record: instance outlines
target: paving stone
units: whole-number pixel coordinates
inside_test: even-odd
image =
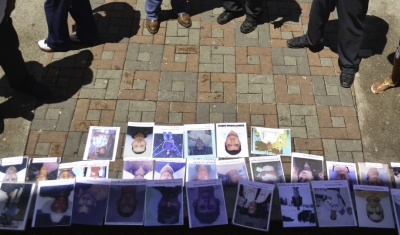
[[[261,95],[263,94],[238,94],[237,98],[237,102],[240,103],[262,103],[263,96]]]
[[[288,94],[301,94],[300,87],[299,85],[288,85]]]
[[[103,51],[101,59],[104,60],[113,60],[114,56],[114,52],[112,51]]]
[[[318,115],[316,113],[316,107],[313,105],[290,105],[290,110],[292,115],[310,116],[310,115],[314,116]]]
[[[248,76],[249,78],[248,74],[238,74],[236,75],[237,79],[237,93],[247,93],[249,92],[249,88],[248,83],[249,83]]]
[[[346,127],[346,126],[345,122],[344,117],[331,117],[332,122],[332,126],[335,127]]]
[[[336,143],[338,152],[345,152],[343,151],[349,152],[353,151],[356,152],[360,152],[362,151],[362,147],[361,140],[336,140]]]
[[[227,113],[223,114],[224,118],[223,117],[223,122],[229,123],[230,122],[237,122],[237,114],[235,113]]]
[[[79,98],[100,99],[105,99],[106,89],[89,89],[83,88],[80,90],[79,97]]]
[[[103,70],[99,69],[101,70],[97,70],[96,78],[105,79],[121,79],[122,75],[122,70]]]
[[[50,146],[51,148],[51,143],[39,143],[36,145],[35,154],[36,155],[47,156],[49,154]]]
[[[313,76],[311,77],[312,81],[313,89],[315,96],[322,96],[327,95],[325,87],[325,81],[322,76]]]
[[[325,67],[333,67],[333,62],[331,58],[321,58],[320,61],[321,61],[321,65]]]
[[[296,60],[298,72],[299,75],[310,75],[310,68],[309,64],[308,59],[307,57],[296,57]]]
[[[101,112],[101,110],[89,110],[87,116],[87,120],[100,120]]]
[[[133,111],[129,111],[129,113],[127,115],[127,120],[131,122],[141,122],[142,118],[142,112]]]
[[[224,58],[223,60],[223,55],[212,55],[211,58],[211,63],[214,64],[223,64]]]
[[[224,114],[222,113],[210,113],[210,123],[223,123],[224,121]]]
[[[260,63],[260,57],[258,56],[248,56],[248,64],[257,65],[261,64]]]
[[[223,64],[224,73],[235,73],[236,70],[234,69],[236,68],[235,61],[235,56],[233,55],[224,55],[224,59]]]
[[[142,112],[142,116],[141,121],[144,122],[154,122],[155,120],[155,112]]]
[[[337,96],[339,95],[339,91],[337,86],[326,86],[327,95],[330,96]]]
[[[341,101],[339,96],[315,96],[315,101],[317,105],[326,106],[341,106]]]
[[[156,102],[152,101],[130,101],[129,110],[140,111],[156,111]]]
[[[200,64],[199,67],[199,72],[223,72],[224,67],[223,64]]]
[[[197,108],[196,117],[197,123],[210,123],[210,104],[208,103],[199,103],[197,104]]]
[[[82,133],[83,132],[69,132],[68,135],[64,150],[63,157],[63,161],[64,159],[64,157],[77,157],[78,153],[79,146],[81,141]]]
[[[282,39],[283,39],[287,40],[293,38],[293,36],[292,32],[283,32],[281,33]]]
[[[49,109],[47,110],[46,119],[55,120],[57,120],[58,119],[61,112],[61,110],[59,109]]]
[[[306,125],[307,129],[307,134],[308,138],[321,138],[319,129],[318,118],[315,116],[305,116]]]
[[[31,125],[31,130],[56,130],[57,120],[39,120],[33,119]]]
[[[353,97],[351,91],[351,89],[339,88],[339,93],[341,101],[342,106],[354,106],[354,102]]]
[[[261,86],[258,84],[249,84],[249,93],[256,94],[262,93],[262,86]]]
[[[145,53],[139,53],[138,58],[139,61],[147,62],[151,60],[150,59],[151,54],[147,52],[143,52]]]
[[[292,125],[290,126],[300,126],[304,127],[306,126],[305,121],[305,120],[304,116],[292,116],[291,121],[292,119]]]
[[[275,66],[284,66],[285,64],[284,57],[283,53],[282,48],[272,48],[272,64]]]
[[[307,49],[296,49],[286,48],[282,48],[283,56],[286,57],[307,57]]]
[[[288,126],[290,127],[284,127],[286,128],[291,130],[291,137],[294,138],[307,138],[307,131],[305,127],[292,127]],[[279,127],[282,128],[283,128],[283,127]]]
[[[264,126],[264,116],[262,115],[251,115],[251,125],[254,126]]]
[[[105,99],[116,99],[118,97],[120,85],[121,81],[119,80],[110,80],[108,83],[107,90],[105,95]]]
[[[178,63],[186,63],[187,61],[187,55],[185,54],[176,54],[175,57],[175,62]]]
[[[338,152],[339,157],[339,161],[342,162],[354,162],[352,155],[352,153],[350,152]]]
[[[290,107],[289,105],[281,104],[277,104],[278,120],[279,126],[291,126],[291,118]]]
[[[115,114],[114,119],[115,122],[127,122],[128,110],[129,110],[130,102],[129,100],[118,100],[116,106]]]
[[[235,47],[218,46],[214,46],[212,47],[211,48],[211,53],[214,55],[234,55],[236,54],[235,49]]]
[[[274,74],[290,74],[294,75],[298,73],[297,68],[297,66],[273,66],[273,70]]]
[[[285,56],[284,59],[285,62],[284,63],[285,66],[295,66],[297,65],[296,60],[296,58],[294,57],[289,57]]]
[[[223,87],[223,83],[219,82],[212,82],[211,85],[211,92],[222,92],[224,91]]]
[[[174,81],[172,84],[172,91],[184,91],[185,86],[184,85],[185,83],[184,82]]]
[[[270,104],[272,104],[276,103],[275,91],[274,86],[273,84],[264,84],[262,85],[263,93],[263,103]]]
[[[73,116],[74,112],[74,109],[62,109],[61,112],[60,116],[59,116],[56,128],[56,131],[69,131]]]
[[[106,79],[96,79],[95,81],[94,88],[99,89],[106,88],[108,84],[108,80]]]
[[[133,89],[141,90],[145,90],[146,86],[146,81],[144,80],[134,80],[133,87]]]
[[[237,108],[235,104],[229,103],[211,103],[210,106],[210,113],[237,113]]]
[[[363,152],[352,152],[354,162],[365,162],[364,156]]]
[[[169,123],[173,123],[178,124],[182,123],[182,113],[169,113]]]

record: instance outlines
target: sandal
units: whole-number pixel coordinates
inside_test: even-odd
[[[376,94],[379,94],[388,89],[395,86],[395,84],[389,83],[388,78],[384,79],[375,83],[371,86],[371,91]]]

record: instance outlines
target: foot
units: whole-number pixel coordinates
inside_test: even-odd
[[[386,78],[386,79],[381,80],[375,83],[371,86],[371,91],[376,94],[379,94],[388,89],[395,86],[395,84],[393,84],[391,79],[390,78]]]
[[[240,31],[245,34],[247,34],[255,30],[256,29],[258,24],[257,21],[248,17],[247,16],[245,20],[242,24],[240,28]]]
[[[38,46],[42,51],[47,52],[54,52],[54,50],[48,46],[46,40],[39,40],[38,42]]]
[[[340,85],[345,88],[350,88],[354,81],[355,75],[353,74],[349,74],[341,73],[340,76]]]
[[[291,39],[287,40],[287,46],[290,48],[305,48],[306,46],[302,44],[300,40],[301,39],[301,35],[300,37],[295,37]]]
[[[76,32],[75,32],[71,34],[70,37],[71,42],[78,44],[88,44],[92,46],[98,45],[99,44],[99,40],[96,40],[92,42],[81,41],[78,37]]]
[[[219,15],[217,19],[217,22],[221,25],[225,24],[229,22],[235,18],[239,16],[239,14],[232,12],[225,11]]]
[[[185,13],[185,14],[180,15],[178,16],[178,20],[179,24],[186,28],[187,28],[191,27],[192,23],[190,15]]]
[[[148,31],[152,34],[156,34],[159,31],[160,25],[158,21],[159,20],[154,20],[146,19],[146,27]]]
[[[35,81],[36,82],[29,83],[28,85],[19,87],[14,87],[14,89],[20,92],[26,93],[34,96],[38,98],[42,98],[45,99],[50,98],[52,97],[51,90],[46,86]]]

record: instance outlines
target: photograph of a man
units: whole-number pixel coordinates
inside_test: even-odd
[[[387,164],[377,164],[381,166],[380,167],[374,166],[368,166],[367,163],[363,162],[362,164],[361,161],[358,165],[360,174],[361,183],[362,185],[381,186],[385,186],[391,188],[392,186],[391,180],[390,178],[389,169]]]
[[[188,170],[187,171],[187,182],[190,181],[199,181],[201,180],[218,179],[215,162],[214,164],[193,164],[191,163],[187,165]]]
[[[91,126],[89,130],[87,143],[86,144],[85,152],[82,160],[106,160],[115,161],[116,153],[117,142],[119,137],[119,127],[97,127]]]
[[[147,187],[146,198],[146,211],[145,226],[155,226],[178,225],[183,225],[183,218],[182,201],[183,197],[182,192],[182,186],[167,187],[161,186],[156,186],[152,187]]]
[[[249,157],[247,138],[248,140],[247,132],[246,123],[216,123],[216,131],[217,153],[217,157],[223,158],[224,157]]]
[[[106,220],[105,224],[119,225],[138,225],[143,224],[144,212],[145,189],[145,185],[127,185],[122,183],[118,185],[111,185],[110,190],[108,205],[106,216]]]
[[[123,172],[123,179],[153,179],[153,166],[154,160],[147,160],[143,161],[139,160],[137,160],[132,161],[124,161]]]
[[[186,163],[185,161],[177,162],[170,162],[156,161],[155,166],[154,180],[155,179],[165,180],[170,179],[185,179],[185,175]],[[182,159],[178,159],[176,160],[180,160]]]
[[[218,179],[221,179],[222,181],[223,186],[233,187],[237,186],[239,180],[243,179],[248,180],[248,175],[247,171],[246,164],[243,158],[233,160],[236,162],[231,162],[232,160],[225,160],[217,161],[217,164],[216,164]]]
[[[143,123],[128,123],[127,131],[123,156],[126,157],[152,157],[153,137],[153,132],[154,124],[150,123],[147,124]]]
[[[189,216],[190,228],[227,224],[228,223],[227,218],[225,204],[223,198],[223,194],[221,185],[215,185],[213,186],[208,186],[196,187],[188,188],[188,202],[190,217]]]
[[[3,164],[1,164],[4,163],[0,158],[0,181],[7,182],[24,182],[25,180],[26,170],[28,157],[24,157],[20,159],[22,160],[21,164],[15,164],[11,165]]]
[[[36,201],[34,218],[32,222],[32,227],[39,227],[62,226],[66,226],[71,224],[72,206],[73,200],[73,196],[74,184],[67,184],[65,185],[59,185],[43,186],[39,187],[38,192],[38,196]]]
[[[210,130],[192,130],[187,132],[188,144],[188,155],[211,155],[213,154],[212,135],[211,137],[212,131]]]
[[[173,133],[170,131],[166,132],[166,131],[161,132],[163,133],[155,133],[154,135],[153,154],[153,158],[181,158],[184,156],[182,155],[183,149],[183,133]]]
[[[302,158],[296,157],[292,157],[292,172],[291,181],[292,183],[301,182],[309,182],[315,180],[323,180],[324,178],[323,167],[323,161],[318,161],[320,160]]]
[[[72,217],[72,223],[77,224],[98,225],[102,225],[106,207],[109,191],[109,185],[105,184],[95,184],[80,182],[76,182],[75,186],[74,195],[74,203]]]

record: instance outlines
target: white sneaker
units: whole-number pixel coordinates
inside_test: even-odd
[[[53,49],[49,47],[45,41],[46,40],[39,40],[38,42],[38,46],[42,51],[47,52],[53,52]]]
[[[81,41],[77,36],[76,32],[72,33],[70,36],[70,40],[75,43],[81,43]]]

